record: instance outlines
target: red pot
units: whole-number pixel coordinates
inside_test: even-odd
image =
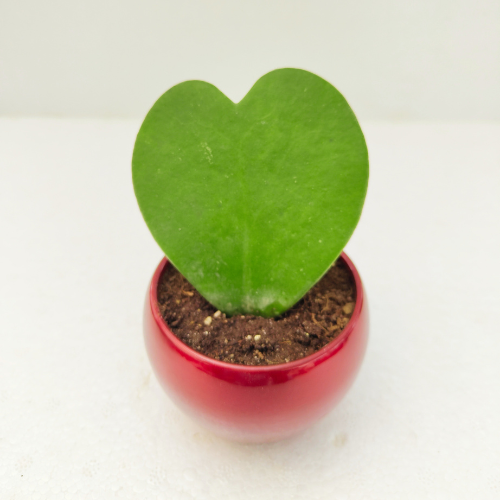
[[[357,298],[353,314],[348,324],[337,338],[315,353],[299,360],[283,364],[268,366],[249,366],[225,363],[205,356],[192,349],[178,339],[171,331],[161,316],[157,303],[157,286],[161,274],[169,263],[163,258],[154,274],[146,300],[144,316],[144,333],[147,351],[156,376],[167,393],[179,407],[205,427],[222,436],[244,442],[258,442],[275,441],[292,435],[306,428],[328,413],[341,399],[353,382],[361,364],[366,349],[368,333],[368,311],[365,295],[360,277],[351,260],[343,253],[341,257],[350,269],[355,279]]]

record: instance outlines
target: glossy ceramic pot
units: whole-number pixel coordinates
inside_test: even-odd
[[[160,276],[169,264],[164,258],[154,273],[146,299],[144,315],[144,334],[147,351],[155,373],[164,390],[179,407],[203,426],[224,437],[245,442],[263,442],[279,440],[300,432],[327,414],[341,399],[352,384],[359,369],[366,349],[368,333],[368,312],[365,294],[359,274],[349,258],[344,253],[340,256],[353,274],[357,295],[355,307],[350,321],[338,337],[315,353],[304,358],[284,364],[265,366],[249,366],[225,363],[205,356],[187,346],[176,337],[162,318],[157,303],[157,288]]]

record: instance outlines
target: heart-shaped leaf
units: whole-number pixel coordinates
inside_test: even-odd
[[[297,302],[321,277],[339,255],[350,237],[359,219],[366,192],[368,177],[368,156],[363,134],[351,109],[343,97],[332,85],[312,73],[295,69],[280,69],[261,77],[243,100],[236,105],[211,84],[200,81],[187,81],[168,90],[154,105],[146,117],[138,134],[133,155],[133,177],[135,192],[144,218],[155,239],[173,264],[202,295],[215,306],[228,314],[251,313],[267,316],[280,314]]]

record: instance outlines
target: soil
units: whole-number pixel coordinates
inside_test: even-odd
[[[249,365],[270,365],[288,362],[302,358],[315,352],[337,337],[347,324],[353,312],[356,298],[354,281],[351,273],[343,261],[338,260],[318,283],[292,308],[280,317],[272,318],[237,315],[229,317],[217,310],[196,291],[172,265],[168,265],[160,278],[158,286],[158,302],[161,314],[175,335],[186,344],[197,351],[214,359],[230,363]]]

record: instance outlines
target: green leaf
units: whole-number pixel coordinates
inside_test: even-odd
[[[266,316],[278,315],[290,308],[321,278],[341,252],[359,220],[367,188],[368,174],[368,155],[363,135],[355,116],[342,95],[330,84],[314,74],[299,69],[280,69],[269,73],[259,79],[242,101],[236,105],[211,84],[201,81],[186,81],[164,93],[148,113],[137,136],[133,157],[133,179],[136,196],[144,218],[156,241],[175,266],[208,301],[227,314],[250,313]]]

